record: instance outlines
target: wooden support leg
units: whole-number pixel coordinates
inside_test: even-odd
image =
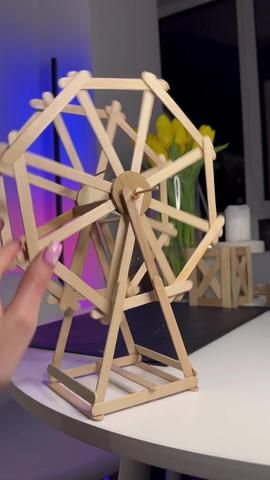
[[[143,256],[148,269],[148,272],[158,299],[159,299],[166,323],[178,358],[182,366],[185,377],[189,377],[193,375],[192,367],[189,361],[185,347],[175,319],[175,317],[164,286],[155,264],[154,257],[149,245],[144,234],[144,231],[141,225],[140,218],[135,202],[131,197],[132,192],[129,188],[125,187],[123,191],[123,194],[132,225]]]
[[[61,328],[53,358],[52,365],[57,366],[55,367],[60,367],[63,357],[65,350],[66,345],[72,322],[74,313],[73,309],[69,309],[65,312],[64,317],[62,323]]]
[[[100,373],[97,384],[96,395],[96,401],[100,402],[104,401],[106,388],[108,383],[109,378],[109,374],[111,369],[115,348],[121,320],[126,292],[126,281],[124,280],[118,283],[112,316],[110,324],[103,358],[101,366]],[[93,411],[94,413],[94,406]]]

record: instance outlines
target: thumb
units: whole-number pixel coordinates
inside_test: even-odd
[[[54,269],[62,252],[62,245],[57,242],[52,242],[49,246],[34,259],[25,273],[22,280],[12,301],[8,308],[8,314],[11,314],[11,318],[19,320],[24,320],[28,323],[29,327],[35,329],[39,312],[40,306],[44,292],[46,289]]]

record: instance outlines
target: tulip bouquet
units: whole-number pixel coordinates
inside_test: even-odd
[[[156,154],[160,155],[164,155],[166,159],[174,161],[187,152],[198,146],[182,124],[175,118],[171,120],[166,114],[161,114],[156,121],[156,134],[148,134],[147,143]],[[191,214],[196,214],[196,187],[198,176],[203,165],[203,160],[201,160],[182,171],[173,178],[168,180],[167,184],[168,198],[168,204]],[[185,262],[187,248],[194,247],[196,243],[194,227],[172,219],[170,219],[177,230],[177,236],[171,239],[169,247],[167,247],[167,255],[176,276],[180,272]],[[198,129],[202,135],[208,135],[213,143],[215,136],[215,131],[209,125],[203,125]],[[216,152],[220,151],[227,147],[227,144],[215,148]],[[151,164],[151,160],[147,157],[147,161]]]

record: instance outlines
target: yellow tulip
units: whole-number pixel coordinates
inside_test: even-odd
[[[206,125],[201,125],[201,128],[200,126],[199,130],[201,134],[201,135],[206,136],[206,135],[209,136],[213,144],[214,141],[215,135],[216,132],[210,126]]]
[[[162,146],[167,150],[168,150],[171,145],[173,141],[173,137],[171,121],[170,120],[165,114],[161,114],[157,119],[156,124],[157,137]]]
[[[157,136],[152,134],[149,134],[146,141],[147,145],[158,155],[162,154],[165,155],[166,159],[168,159],[168,154],[166,150],[159,140]],[[147,156],[148,161],[150,165],[155,165],[153,161]]]
[[[174,118],[172,122],[172,128],[174,140],[179,149],[181,154],[183,154],[186,150],[187,146],[190,142],[191,141],[191,137],[189,133],[185,128],[179,121],[178,119]]]
[[[199,129],[199,133],[200,132],[202,136],[206,136],[207,134],[211,140],[213,144],[215,137],[215,130],[214,130],[208,125],[201,125]],[[197,142],[194,141],[193,144],[193,148],[195,148],[198,146]]]

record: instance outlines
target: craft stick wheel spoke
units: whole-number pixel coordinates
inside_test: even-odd
[[[202,136],[181,109],[168,94],[168,83],[145,71],[139,79],[94,78],[88,71],[71,72],[59,81],[60,93],[55,97],[49,92],[43,93],[40,99],[34,99],[30,103],[35,112],[18,132],[11,132],[7,144],[1,144],[0,174],[1,215],[6,220],[2,234],[2,243],[9,241],[13,235],[7,203],[4,175],[15,179],[24,231],[23,237],[24,255],[17,259],[18,266],[24,270],[35,256],[52,241],[64,241],[76,234],[76,245],[68,267],[59,260],[54,273],[61,281],[51,280],[48,289],[50,293],[48,301],[58,304],[64,317],[52,361],[48,367],[49,387],[90,417],[99,420],[109,413],[187,390],[197,390],[197,376],[191,365],[170,303],[193,287],[189,277],[210,245],[216,242],[222,230],[224,219],[216,213],[213,166],[215,154],[210,138]],[[63,368],[62,362],[74,314],[79,307],[80,301],[87,299],[93,306],[91,316],[107,325],[107,334],[103,357],[98,361],[68,369]],[[174,161],[156,155],[146,142],[155,101],[161,102],[187,129],[197,144],[196,148]],[[204,219],[168,205],[167,181],[186,168],[203,159],[205,167],[209,219]],[[152,302],[159,302],[176,355],[171,358],[136,343],[126,317],[127,310]],[[203,238],[176,278],[173,272],[164,248],[177,233],[171,219],[188,224],[203,232]],[[84,117],[95,137],[100,149],[95,173],[90,175],[85,169],[85,159],[80,158],[66,123],[67,115]],[[37,226],[32,191],[33,186],[67,198],[73,203],[71,208],[42,225]],[[34,154],[31,147],[50,124],[54,125],[69,161],[68,165]],[[89,248],[94,246],[104,276],[104,288],[96,289],[84,280],[83,273]],[[138,123],[134,128],[129,124],[116,97],[119,91],[134,91],[140,99]],[[107,90],[113,92],[112,103],[100,109],[96,106],[93,99],[96,90]],[[130,158],[123,157],[116,140],[119,131],[129,139]],[[120,330],[123,336],[127,352],[123,357],[115,357],[115,347]],[[142,281],[147,273],[151,286],[148,291],[142,290]],[[139,249],[141,260],[134,271],[133,259]],[[145,155],[152,160],[152,167],[145,166]],[[152,365],[151,361],[159,362],[171,370]],[[48,175],[61,178],[60,184],[51,180]],[[66,180],[72,181],[72,186],[65,184]]]

